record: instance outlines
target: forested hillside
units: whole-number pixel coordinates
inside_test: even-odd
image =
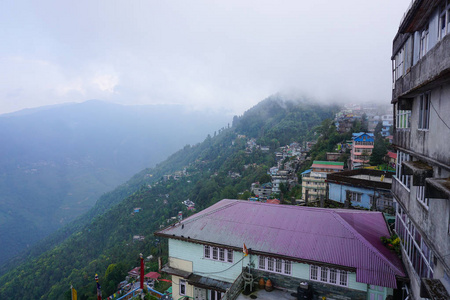
[[[126,106],[93,100],[88,102],[45,107],[0,116],[0,235],[4,244],[0,250],[0,265],[41,239],[89,210],[103,193],[110,191],[144,168],[153,166],[187,143],[203,141],[210,129],[225,125],[227,119],[221,115],[186,111],[182,106]]]
[[[155,257],[150,263],[156,268],[156,256],[165,257],[165,241],[161,241],[153,236],[153,232],[164,226],[181,211],[186,216],[192,213],[181,203],[188,198],[195,203],[195,209],[200,210],[224,198],[234,198],[245,197],[242,193],[250,188],[250,184],[267,175],[267,171],[275,162],[274,151],[278,146],[295,141],[302,143],[308,139],[314,139],[314,132],[324,119],[332,117],[337,107],[311,104],[304,101],[288,101],[273,97],[263,101],[240,117],[235,117],[231,128],[222,128],[199,144],[186,146],[155,167],[143,170],[117,189],[101,197],[93,209],[49,238],[27,253],[26,261],[0,277],[0,299],[70,299],[69,288],[72,283],[77,288],[79,299],[92,299],[95,294],[94,274],[98,273],[106,296],[113,291],[119,280],[123,280],[126,272],[137,265],[140,252],[147,256],[151,254]],[[259,144],[270,145],[270,151],[264,152],[259,149],[250,152],[245,150],[247,138],[256,138]],[[144,241],[133,241],[134,235],[144,236]],[[234,172],[240,173],[238,177],[229,175]],[[177,176],[163,176],[177,173],[183,175]],[[140,208],[140,212],[134,212],[134,208]]]

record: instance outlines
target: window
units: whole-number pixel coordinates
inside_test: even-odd
[[[213,247],[212,250],[212,259],[214,260],[218,260],[218,249],[217,247]]]
[[[430,94],[429,92],[420,96],[419,107],[419,121],[418,128],[421,129],[429,129],[430,108]]]
[[[410,110],[400,110],[398,109],[398,105],[397,103],[396,110],[396,128],[401,129],[410,128],[411,112]]]
[[[403,175],[402,172],[402,162],[405,161],[409,161],[411,160],[409,154],[399,151],[397,151],[397,157],[396,174],[396,178],[409,190],[411,185],[411,181],[412,175]]]
[[[357,202],[361,202],[362,194],[357,192],[347,191],[347,196],[350,201]]]
[[[432,262],[433,256],[432,252],[411,220],[401,207],[397,203],[397,209],[395,226],[395,230],[401,241],[403,250],[406,254],[407,260],[414,270],[417,276],[427,278],[433,278],[434,267]]]
[[[441,39],[447,34],[450,32],[449,28],[450,22],[450,1],[446,1],[447,3],[444,2],[440,9],[439,22],[439,27],[438,38]]]
[[[312,280],[316,280],[317,282],[318,276],[317,278],[318,274],[318,266],[315,266],[311,265],[310,268],[310,279]]]
[[[420,40],[420,58],[421,58],[427,53],[428,49],[428,36],[429,34],[428,25],[422,30]]]
[[[277,259],[269,257],[259,256],[258,262],[258,268],[261,270],[265,270],[271,272],[279,273],[289,275],[291,275],[292,271],[292,264],[290,261],[279,259],[277,257]]]
[[[181,279],[179,281],[179,291],[180,295],[186,295],[186,281]]]
[[[348,285],[348,275],[347,271],[329,268],[325,267],[321,267],[314,265],[310,265],[310,280],[323,282],[335,285],[346,286]]]
[[[428,208],[429,203],[429,199],[425,197],[425,186],[418,186],[416,192],[416,196],[417,200],[421,203],[427,208]]]
[[[232,263],[233,261],[233,250],[229,249],[207,246],[209,245],[204,245],[204,258],[206,259],[210,259],[218,261]]]
[[[218,291],[212,290],[208,290],[209,298],[207,299],[214,300],[220,300],[222,297],[222,293]]]

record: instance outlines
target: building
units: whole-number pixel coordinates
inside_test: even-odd
[[[410,299],[430,298],[435,299],[450,299],[450,153],[448,143],[450,137],[450,2],[445,0],[435,1],[418,1],[413,1],[401,21],[398,32],[393,41],[393,79],[392,102],[394,109],[394,131],[393,144],[397,152],[396,175],[392,183],[392,192],[397,203],[396,224],[396,231],[403,243],[403,258],[410,280]]]
[[[394,214],[393,200],[391,192],[392,173],[377,170],[363,169],[357,169],[335,173],[327,174],[327,180],[329,191],[329,199],[346,205],[347,207],[351,202],[351,206],[386,212]]]
[[[374,135],[371,133],[367,133],[362,132],[358,133],[352,133],[352,144],[350,160],[350,168],[353,169],[361,168],[368,164],[374,147]]]
[[[381,118],[382,123],[381,136],[386,137],[387,137],[390,135],[391,129],[393,125],[393,115],[391,114],[387,115],[383,115]]]
[[[259,182],[255,182],[257,183],[252,183],[251,190],[252,193],[259,198],[269,198],[272,193],[272,184],[273,183],[269,182],[263,184],[259,184]]]
[[[274,287],[294,292],[301,282],[306,282],[314,292],[316,299],[383,299],[392,294],[397,287],[397,279],[403,278],[405,274],[399,258],[382,244],[379,237],[390,235],[383,217],[380,212],[304,207],[225,199],[206,209],[174,225],[155,233],[158,236],[168,238],[169,252],[168,264],[163,267],[163,271],[172,275],[173,300],[185,296],[197,299],[221,299],[234,300],[243,289],[242,274],[244,270],[252,275],[255,281],[262,277],[271,279]],[[245,243],[249,255],[245,257],[242,249]]]
[[[306,171],[301,174],[302,178],[302,201],[315,201],[319,200],[321,196],[326,197],[326,190],[327,186],[326,181],[326,175],[330,173],[342,171],[344,168],[344,162],[317,161],[313,161],[312,169]]]

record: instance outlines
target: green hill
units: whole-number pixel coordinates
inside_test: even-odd
[[[109,295],[128,270],[136,266],[139,253],[165,257],[165,241],[161,241],[153,236],[153,232],[164,226],[168,226],[181,210],[185,217],[191,213],[181,202],[188,198],[196,204],[196,209],[200,210],[224,198],[238,198],[240,194],[249,188],[252,182],[260,180],[275,162],[273,151],[265,152],[256,149],[250,153],[246,150],[246,141],[250,138],[255,138],[261,144],[269,143],[273,150],[279,145],[294,141],[301,142],[305,141],[313,136],[312,128],[319,125],[324,118],[331,118],[338,107],[311,104],[304,101],[285,101],[276,96],[263,101],[240,117],[234,117],[232,128],[222,128],[212,136],[208,136],[203,142],[192,146],[187,145],[154,168],[144,170],[133,177],[125,184],[99,198],[93,209],[39,244],[25,255],[25,262],[15,261],[16,267],[3,275],[0,279],[0,299],[70,299],[69,288],[72,283],[76,289],[80,299],[93,299],[95,291],[94,273],[99,274],[105,297]],[[135,235],[145,236],[144,241],[132,241]],[[179,171],[178,178],[165,176]],[[231,172],[238,172],[240,177],[229,176]],[[136,207],[142,208],[138,213],[132,213]],[[152,260],[149,264],[155,266],[156,261]]]

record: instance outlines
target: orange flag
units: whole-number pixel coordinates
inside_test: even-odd
[[[244,242],[243,247],[243,249],[244,257],[248,255],[248,250]]]

